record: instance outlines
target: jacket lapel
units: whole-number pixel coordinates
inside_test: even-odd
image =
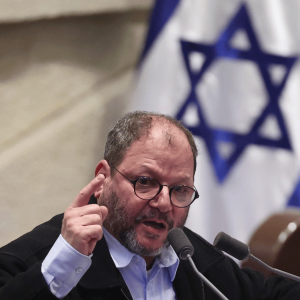
[[[181,261],[178,267],[176,275],[173,284],[174,289],[178,300],[203,300],[203,293],[204,293],[202,281],[194,274],[192,269],[188,262],[186,261]]]
[[[80,281],[79,285],[87,289],[101,289],[109,287],[121,286],[123,280],[121,274],[115,266],[113,261],[111,257],[104,237],[99,241],[98,241],[94,250],[92,258],[92,263],[90,267]]]

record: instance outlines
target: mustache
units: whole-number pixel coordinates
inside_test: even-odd
[[[174,226],[174,221],[165,213],[163,213],[155,209],[151,209],[151,210],[142,213],[138,215],[135,219],[135,223],[136,225],[144,221],[144,220],[148,220],[155,219],[163,221],[167,224],[168,228],[168,230],[172,229]]]

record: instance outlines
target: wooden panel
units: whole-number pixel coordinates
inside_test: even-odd
[[[251,238],[249,243],[251,254],[255,256],[272,267],[300,276],[300,265],[297,263],[300,251],[300,209],[291,209],[284,212],[275,214],[271,216],[256,230]],[[249,259],[242,263],[242,267],[250,267],[262,272],[267,277],[272,275],[270,271],[266,270],[253,260]]]

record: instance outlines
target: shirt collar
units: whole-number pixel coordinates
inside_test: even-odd
[[[121,268],[128,266],[134,257],[138,257],[140,256],[130,251],[124,246],[114,237],[102,226],[103,230],[104,236],[108,246],[110,254],[113,260],[116,267]],[[172,246],[168,246],[156,259],[155,264],[157,263],[161,266],[159,268],[166,267],[169,273],[170,277],[172,281],[174,280],[179,263],[179,259],[176,254]]]

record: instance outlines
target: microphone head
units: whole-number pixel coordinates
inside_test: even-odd
[[[186,260],[190,255],[191,257],[194,253],[194,248],[185,234],[181,228],[174,228],[169,231],[167,238],[177,255],[181,260]]]
[[[227,234],[223,232],[220,232],[216,237],[213,244],[218,249],[223,251],[240,260],[242,260],[246,258],[250,255],[250,251],[249,246],[233,238]]]

